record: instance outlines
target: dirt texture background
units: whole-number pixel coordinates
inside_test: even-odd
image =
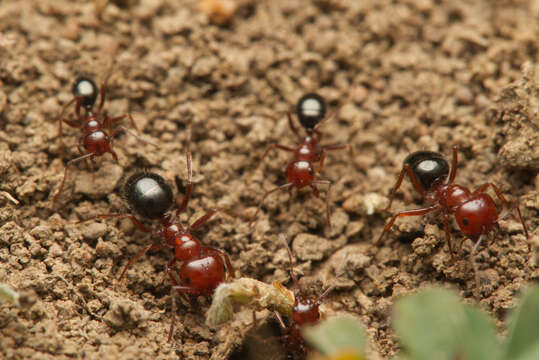
[[[129,221],[103,221],[75,225],[71,223],[97,214],[127,211],[121,196],[122,179],[137,170],[148,169],[158,172],[173,184],[175,175],[185,180],[186,120],[193,121],[194,197],[182,220],[187,223],[216,205],[236,210],[241,216],[219,215],[196,233],[204,243],[226,250],[240,274],[268,282],[279,280],[290,286],[287,255],[277,235],[285,232],[290,239],[303,288],[316,295],[335,280],[335,272],[346,253],[344,271],[324,305],[334,311],[357,314],[367,328],[374,350],[387,359],[399,350],[391,328],[391,307],[395,298],[429,285],[449,286],[472,303],[475,290],[480,292],[480,306],[494,316],[502,333],[504,319],[526,282],[538,279],[535,250],[539,244],[539,66],[539,1],[454,1],[414,0],[398,1],[314,0],[238,1],[239,9],[228,26],[213,25],[199,9],[198,1],[148,0],[113,2],[104,8],[100,21],[95,15],[93,3],[61,0],[26,1],[4,0],[0,3],[0,187],[21,201],[18,206],[0,197],[0,281],[20,291],[29,305],[20,309],[8,304],[0,305],[0,359],[172,359],[247,358],[240,349],[251,323],[250,310],[243,310],[235,320],[214,331],[203,324],[208,302],[201,298],[199,307],[179,306],[173,346],[166,342],[171,318],[170,286],[164,270],[171,251],[151,253],[132,266],[125,281],[115,287],[120,270],[152,237],[137,231]],[[534,251],[530,254],[519,222],[503,220],[497,239],[476,256],[483,286],[477,290],[468,255],[473,244],[466,240],[455,262],[450,259],[439,216],[400,219],[381,245],[374,244],[390,214],[377,210],[369,216],[364,203],[368,193],[388,196],[407,154],[420,149],[442,152],[450,160],[452,145],[460,146],[457,183],[473,189],[486,182],[495,182],[508,197],[519,202],[529,228]],[[326,225],[324,195],[318,200],[302,190],[290,199],[286,192],[269,196],[253,230],[247,224],[265,190],[286,183],[282,170],[289,160],[289,153],[274,152],[256,169],[264,149],[273,142],[293,146],[296,140],[285,119],[303,93],[316,90],[328,100],[330,111],[340,106],[337,118],[322,127],[325,143],[348,142],[354,150],[352,159],[343,150],[329,154],[321,178],[332,180],[332,230]],[[101,82],[114,58],[105,110],[112,116],[131,111],[145,139],[157,142],[157,149],[123,133],[113,143],[120,159],[116,164],[109,155],[99,158],[95,176],[82,163],[72,167],[60,205],[54,210],[50,201],[58,189],[66,161],[77,157],[78,130],[66,129],[62,144],[57,137],[57,121],[63,105],[71,99],[71,86],[78,75],[89,75]],[[424,203],[406,179],[391,211],[420,207]],[[281,346],[273,346],[263,358],[282,359]],[[450,229],[457,245],[463,238],[454,222]]]

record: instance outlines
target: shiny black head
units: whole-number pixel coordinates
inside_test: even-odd
[[[413,172],[422,188],[427,191],[431,190],[434,185],[438,185],[442,183],[447,179],[449,172],[449,165],[442,155],[438,153],[427,151],[419,151],[408,155],[404,161],[404,164],[408,164]]]
[[[124,195],[131,207],[139,214],[143,217],[150,219],[158,219],[163,217],[166,211],[170,208],[173,203],[173,194],[171,188],[161,176],[153,173],[138,173],[131,176],[127,181],[124,188]]]
[[[324,119],[326,112],[326,107],[324,99],[319,95],[314,93],[305,94],[297,103],[297,114],[299,121],[304,128],[308,130],[313,130],[319,122]]]
[[[73,95],[82,98],[81,103],[83,107],[87,108],[91,108],[95,103],[99,92],[98,88],[96,84],[92,79],[85,77],[79,77],[74,84],[72,90]]]

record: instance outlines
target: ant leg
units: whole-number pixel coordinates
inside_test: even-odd
[[[324,163],[325,161],[326,153],[324,149],[323,148],[320,154],[319,165],[317,173],[318,176],[320,174],[323,168]]]
[[[77,101],[77,97],[75,97],[67,103],[62,109],[59,119],[59,126],[58,137],[61,138],[62,136],[62,122],[64,114],[68,107],[73,104],[73,102]]]
[[[479,237],[479,239],[474,246],[471,253],[470,254],[470,260],[472,263],[474,274],[475,279],[476,291],[480,292],[480,282],[478,269],[475,256],[478,248],[482,241],[485,235],[484,234]],[[477,292],[476,297],[479,297],[479,292],[478,294]]]
[[[109,151],[116,162],[118,162],[118,157],[116,153],[111,149]]]
[[[127,117],[130,121],[132,126],[137,132],[140,136],[140,131],[136,125],[132,116],[130,113],[127,113],[113,118],[107,118],[109,123],[112,125],[123,119]]]
[[[286,113],[288,120],[289,126],[292,131],[298,138],[298,139],[302,140],[302,138],[297,129],[293,123],[293,120],[291,115],[290,112],[288,112]]]
[[[283,190],[292,186],[293,186],[293,183],[287,183],[271,190],[267,191],[264,195],[254,215],[251,219],[248,226],[252,226],[258,214],[259,213],[264,202],[267,197],[268,196],[273,193],[280,190]]]
[[[194,295],[200,295],[200,291],[192,287],[175,285],[171,287],[172,309],[172,320],[170,329],[169,334],[168,341],[169,343],[172,339],[173,332],[176,312],[176,293],[186,293]]]
[[[105,101],[106,95],[106,88],[108,80],[111,75],[111,69],[110,69],[104,79],[101,85],[100,90],[100,102],[98,108],[97,113],[101,113]]]
[[[394,215],[384,228],[383,232],[375,243],[376,246],[380,241],[381,241],[383,237],[389,230],[391,228],[398,217],[413,216],[419,216],[424,215],[435,210],[440,209],[440,205],[435,205],[424,208],[411,210],[409,210],[400,212]]]
[[[332,183],[328,180],[316,180],[312,182],[313,190],[315,189],[313,185],[328,185],[328,188],[326,196],[326,210],[327,222],[331,229],[332,225],[330,218],[330,205],[331,189]]]
[[[182,201],[182,202],[176,211],[175,217],[176,216],[177,218],[179,214],[185,210],[189,202],[191,195],[193,186],[192,179],[192,172],[191,153],[187,151],[186,156],[187,178],[187,185],[185,195]],[[177,179],[177,186],[179,189],[179,182]]]
[[[294,149],[289,147],[274,143],[274,144],[269,145],[267,149],[266,149],[257,166],[255,170],[256,172],[261,165],[268,154],[272,149],[278,149],[290,152],[294,152],[296,150]]]
[[[77,162],[91,158],[96,155],[93,153],[89,153],[76,158],[69,161],[67,163],[64,170],[64,176],[59,189],[58,193],[54,196],[53,201],[53,205],[57,201],[63,190],[64,185],[67,175],[69,166]]]
[[[203,246],[202,249],[203,250],[205,254],[216,255],[221,257],[225,259],[225,262],[227,266],[229,274],[232,278],[235,278],[235,271],[231,263],[229,256],[223,251],[217,248],[209,246]]]
[[[130,135],[136,138],[140,141],[146,144],[151,145],[156,147],[159,146],[155,143],[144,139],[136,133],[125,127],[120,125],[121,126],[116,127],[114,131],[111,132],[111,144],[112,142],[112,138],[116,136],[120,131],[124,131]]]
[[[349,154],[349,156],[353,158],[354,154],[353,149],[351,145],[347,143],[341,143],[339,144],[334,144],[326,145],[321,147],[322,151],[330,151],[341,150],[346,149]]]
[[[113,218],[127,218],[131,220],[131,221],[139,231],[144,232],[151,232],[150,230],[146,228],[143,224],[138,221],[134,215],[130,214],[101,214],[103,215],[98,215],[94,217],[76,222],[76,224],[79,224],[85,222],[97,220],[101,220]]]
[[[84,151],[82,149],[80,145],[77,145],[77,150],[78,148],[79,153],[81,156],[84,155]],[[88,159],[85,159],[85,163],[87,168],[90,169],[90,165],[89,164]]]
[[[274,313],[280,326],[281,326],[281,328],[285,329],[287,328],[280,314],[277,310],[274,310]]]
[[[204,215],[195,221],[189,228],[191,230],[195,230],[204,224],[208,221],[209,221],[212,216],[219,212],[227,212],[223,209],[219,208],[214,208],[209,211]]]
[[[129,261],[124,267],[118,279],[119,284],[126,274],[126,271],[141,257],[145,255],[148,251],[153,250],[151,251],[158,250],[164,247],[164,245],[160,244],[151,244],[146,246],[140,251],[132,258]]]
[[[337,114],[340,109],[340,106],[335,109],[325,118],[316,124],[313,130],[316,132],[317,132],[318,128],[324,123],[332,120],[335,118]]]
[[[452,163],[452,167],[451,169],[449,178],[448,183],[449,184],[453,183],[454,179],[455,179],[458,165],[458,146],[456,145],[454,145],[452,149],[453,153]]]
[[[421,196],[425,197],[425,192],[415,176],[409,164],[404,164],[402,169],[390,195],[390,200],[388,206],[383,210],[387,211],[390,209],[395,195],[403,180],[405,173],[407,173],[414,187],[418,192]]]
[[[449,226],[449,222],[448,215],[446,214],[443,215],[444,219],[444,229],[446,240],[448,244],[452,260],[454,261],[455,259],[452,245],[450,231]],[[462,243],[461,241],[461,245],[462,247]]]
[[[496,185],[492,183],[485,183],[472,193],[472,195],[476,195],[476,194],[484,192],[490,186],[492,187],[498,197],[502,202],[506,206],[510,208],[511,215],[516,221],[520,221],[522,225],[527,239],[529,239],[529,235],[527,227],[524,221],[522,216],[521,211],[518,205],[513,205],[504,197],[502,193]],[[516,217],[511,211],[516,210],[518,215],[518,220]],[[530,249],[531,251],[531,246],[529,243]]]

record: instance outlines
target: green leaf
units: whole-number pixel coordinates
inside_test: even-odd
[[[452,360],[459,358],[478,360],[492,360],[497,358],[499,353],[493,326],[486,315],[468,305],[461,304],[457,296],[446,290],[433,288],[425,290],[417,294],[399,300],[395,305],[394,325],[397,333],[409,358],[416,360]]]
[[[505,360],[516,360],[539,359],[539,287],[535,286],[526,291],[519,306],[514,311],[512,317],[503,358]]]
[[[364,358],[367,350],[367,337],[363,325],[356,319],[349,317],[334,317],[313,326],[305,326],[302,330],[302,334],[306,340],[317,350],[324,355],[329,356],[340,354],[347,352],[352,352],[357,355],[357,359]]]

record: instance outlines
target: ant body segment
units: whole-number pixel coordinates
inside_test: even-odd
[[[68,161],[64,170],[64,175],[59,190],[53,198],[53,205],[58,200],[63,190],[68,171],[69,166],[77,162],[90,160],[95,164],[95,157],[110,153],[115,161],[119,161],[117,155],[112,148],[114,136],[123,130],[136,137],[143,142],[153,144],[140,138],[139,136],[122,126],[118,126],[113,129],[113,125],[125,118],[129,119],[133,127],[140,135],[132,116],[128,113],[112,118],[103,113],[103,106],[105,101],[107,76],[98,91],[96,83],[91,78],[79,77],[76,81],[72,89],[73,99],[66,104],[63,108],[59,120],[59,126],[58,137],[62,139],[62,124],[64,123],[73,128],[83,129],[84,135],[79,138],[78,150],[81,156]],[[68,107],[72,105],[75,102],[75,107],[74,112],[76,116],[76,120],[68,120],[63,117]],[[99,93],[100,95],[100,101],[98,107],[94,111],[94,107]],[[83,111],[81,114],[81,107]]]
[[[294,303],[289,320],[289,325],[287,326],[278,311],[274,311],[276,317],[284,333],[282,339],[287,352],[290,355],[295,359],[305,359],[308,349],[301,334],[301,326],[309,324],[314,324],[318,322],[320,318],[320,313],[319,308],[324,298],[333,290],[335,286],[331,285],[315,300],[308,298],[303,295],[297,278],[294,273],[293,264],[292,253],[284,235],[281,234],[281,239],[284,243],[289,256],[290,268],[290,273],[295,287],[293,291],[294,297]],[[279,283],[275,283],[278,289],[283,286]]]
[[[210,296],[219,284],[225,281],[227,272],[230,277],[234,277],[234,271],[229,256],[221,250],[210,246],[203,246],[198,238],[190,233],[203,225],[214,215],[223,209],[214,208],[187,227],[182,226],[178,219],[179,214],[185,210],[189,202],[193,188],[191,162],[191,153],[186,153],[188,178],[185,195],[180,205],[173,216],[166,213],[174,202],[172,190],[162,177],[154,173],[138,173],[131,176],[126,183],[124,191],[124,196],[134,211],[144,218],[159,221],[161,228],[154,232],[145,226],[132,214],[108,214],[100,215],[88,220],[115,218],[128,218],[140,231],[150,233],[159,237],[161,241],[146,246],[129,261],[122,271],[118,280],[121,281],[130,267],[141,257],[151,250],[153,251],[168,247],[174,248],[174,255],[167,266],[167,274],[172,284],[171,292],[172,302],[172,322],[169,334],[168,341],[172,338],[176,308],[176,295]],[[177,262],[181,263],[179,270],[175,269]]]
[[[329,180],[324,180],[318,179],[319,175],[322,171],[327,151],[346,149],[351,150],[350,144],[336,144],[321,146],[319,143],[322,137],[322,133],[318,129],[325,122],[335,117],[337,111],[332,112],[330,116],[326,117],[326,107],[324,99],[319,95],[314,93],[310,93],[303,96],[297,103],[297,116],[300,123],[306,130],[306,136],[301,136],[293,122],[291,114],[287,112],[289,126],[300,142],[296,148],[293,148],[275,143],[268,146],[261,159],[259,165],[273,148],[293,153],[293,159],[288,165],[286,169],[287,183],[271,190],[266,191],[255,213],[250,222],[252,226],[267,196],[277,191],[287,189],[291,192],[292,188],[300,189],[308,186],[312,188],[312,193],[315,197],[319,197],[319,191],[316,185],[328,185],[326,200],[326,210],[327,222],[331,226],[329,206],[331,183]],[[319,162],[318,168],[315,172],[314,162]]]
[[[510,205],[496,185],[492,183],[486,183],[472,192],[468,188],[453,183],[456,176],[458,161],[457,157],[458,147],[453,145],[453,153],[452,166],[450,172],[448,163],[441,154],[428,151],[420,151],[412,153],[404,160],[404,164],[390,197],[390,201],[386,209],[390,209],[396,192],[400,186],[405,174],[407,173],[415,190],[432,205],[425,208],[403,211],[394,215],[386,225],[377,242],[378,243],[393,225],[397,218],[408,216],[420,216],[438,210],[442,212],[445,235],[452,258],[454,257],[449,228],[449,216],[454,214],[460,231],[475,243],[471,256],[473,256],[485,236],[495,227],[499,229],[498,221],[509,215],[521,222],[527,239],[529,239],[528,230],[517,205]],[[493,189],[497,196],[509,209],[507,213],[499,215],[492,197],[484,192],[490,187]],[[512,210],[516,210],[518,217],[514,214]],[[448,182],[444,183],[448,177]]]

